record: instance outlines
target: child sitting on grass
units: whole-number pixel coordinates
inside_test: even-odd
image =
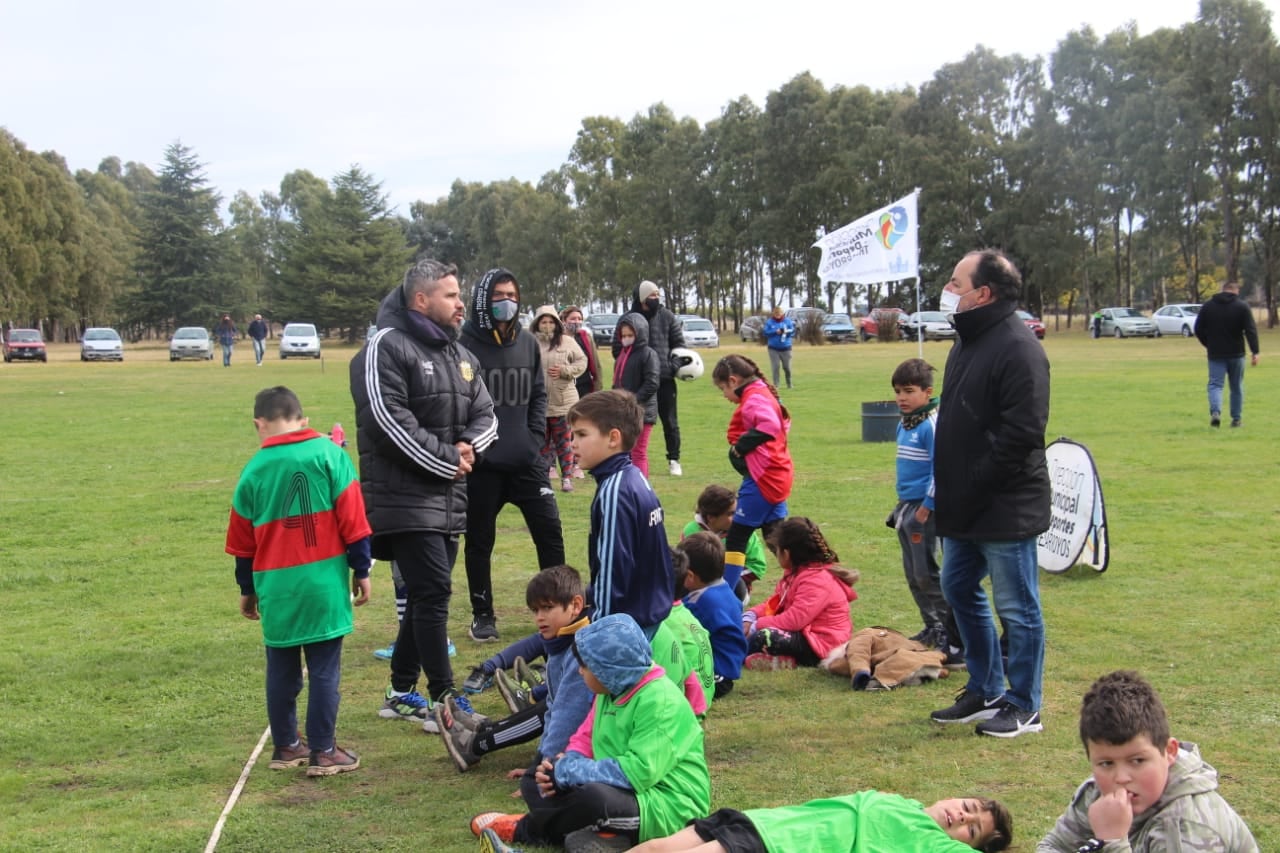
[[[716,534],[704,531],[686,537],[678,547],[687,558],[689,569],[683,582],[688,592],[684,599],[685,605],[711,636],[715,675],[713,698],[718,700],[732,691],[747,654],[747,641],[742,629],[742,604],[724,580],[724,548]]]
[[[365,605],[370,595],[370,531],[359,481],[347,453],[322,434],[309,428],[298,397],[289,389],[280,385],[257,393],[253,418],[262,446],[241,472],[233,498],[224,550],[235,557],[235,576],[240,589],[240,613],[247,619],[260,621],[266,650],[266,700],[274,748],[269,765],[274,771],[307,765],[307,776],[325,776],[359,769],[358,755],[335,744],[343,637],[353,631],[352,592],[355,606]],[[296,699],[302,687],[304,656],[309,684],[305,742],[298,734]]]
[[[902,796],[869,790],[845,796],[814,800],[798,805],[744,811],[723,808],[707,818],[691,821],[688,826],[670,837],[645,843],[633,849],[634,853],[675,853],[688,850],[697,853],[785,853],[796,851],[867,853],[960,853],[972,849],[993,853],[1006,849],[1012,841],[1012,821],[1008,810],[998,801],[973,797],[941,800],[928,807]]]
[[[628,849],[641,841],[671,834],[690,820],[707,814],[710,803],[710,780],[704,753],[702,730],[683,694],[651,660],[649,642],[631,616],[615,613],[577,631],[573,646],[584,682],[596,694],[594,707],[564,753],[543,760],[537,775],[545,806],[522,816],[490,812],[476,816],[470,824],[474,833],[483,837],[482,851],[509,851],[508,843],[519,842],[551,846],[563,844],[566,851]]]
[[[714,657],[710,635],[694,614],[677,598],[674,602],[671,610],[663,625],[676,638],[685,661],[693,667],[693,674],[697,681],[706,706],[713,700],[715,689],[715,670]],[[677,547],[671,549],[672,562],[677,592],[683,589],[689,570],[689,560],[684,551]],[[706,707],[700,712],[695,705],[695,712],[701,720],[705,714]],[[687,683],[684,689],[688,697],[689,691]]]
[[[737,497],[729,488],[716,484],[709,484],[700,494],[696,502],[694,518],[682,530],[682,539],[701,531],[708,531],[716,535],[723,541],[727,538],[737,506]],[[734,590],[745,606],[754,582],[764,578],[767,565],[765,550],[759,531],[752,531],[748,538],[744,553],[745,561],[742,573]]]
[[[849,606],[857,597],[853,587],[859,577],[857,570],[836,565],[839,559],[815,524],[807,518],[797,516],[786,519],[775,528],[767,542],[784,572],[772,596],[764,603],[743,613],[743,630],[747,637],[749,653],[744,662],[746,669],[759,670],[794,669],[797,665],[816,666],[830,654],[842,652],[853,632]]]
[[[1079,733],[1094,774],[1078,788],[1068,809],[1037,847],[1040,853],[1089,851],[1149,853],[1201,850],[1254,853],[1260,850],[1245,823],[1218,793],[1218,773],[1202,759],[1195,744],[1179,742],[1171,736],[1165,709],[1152,686],[1133,671],[1117,671],[1099,678],[1083,696]]]

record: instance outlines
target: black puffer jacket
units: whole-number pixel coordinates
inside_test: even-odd
[[[619,362],[615,360],[613,388],[628,390],[635,394],[644,411],[644,424],[655,424],[658,418],[657,395],[660,379],[660,370],[658,357],[648,342],[648,324],[640,312],[631,312],[620,317],[618,328],[625,324],[635,331],[635,341],[620,372]],[[620,354],[623,347],[618,344]]]
[[[1049,364],[1043,347],[1015,313],[1015,302],[1000,301],[954,315],[958,338],[947,359],[935,436],[934,477],[937,533],[942,536],[980,540],[1024,539],[1042,533],[1049,526],[1051,490],[1044,449],[1050,396]]]
[[[648,347],[658,355],[662,380],[674,379],[674,367],[671,363],[670,354],[673,349],[685,346],[682,321],[664,305],[659,305],[656,311],[649,311],[647,306],[639,299],[639,284],[633,292],[633,303],[629,311],[640,313],[648,323]],[[621,347],[617,341],[616,327],[612,345],[612,352],[616,360]]]
[[[480,377],[478,360],[456,341],[456,331],[438,325],[406,307],[400,286],[383,300],[377,316],[378,330],[350,362],[350,388],[355,405],[361,482],[367,515],[374,533],[372,554],[379,559],[391,559],[383,544],[385,535],[416,531],[457,534],[465,531],[467,499],[465,479],[455,479],[460,458],[455,442],[469,442],[480,455],[498,438],[491,398]]]

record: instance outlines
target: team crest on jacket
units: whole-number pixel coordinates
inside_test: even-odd
[[[423,360],[420,363],[425,376],[434,376],[434,362]]]
[[[461,374],[464,380],[469,383],[473,381],[475,375],[473,367],[469,361],[464,360],[460,362],[460,368]]]

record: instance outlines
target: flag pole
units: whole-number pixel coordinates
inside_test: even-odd
[[[919,312],[923,310],[921,302],[920,249],[919,232],[919,198],[921,190],[915,187],[917,217],[916,230],[917,237],[916,242],[916,311]],[[917,332],[918,357],[923,360],[923,324],[919,322]]]

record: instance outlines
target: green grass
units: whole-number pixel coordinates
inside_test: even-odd
[[[230,370],[214,363],[168,363],[163,348],[130,348],[124,364],[79,364],[73,349],[54,346],[49,364],[0,365],[0,405],[8,429],[0,457],[0,575],[8,600],[0,656],[0,850],[201,850],[264,725],[260,628],[238,616],[232,560],[222,552],[230,496],[239,470],[256,448],[249,412],[257,389],[280,382],[295,388],[318,429],[341,420],[355,438],[346,364],[353,350],[327,347],[325,361],[268,361],[258,370],[244,347]],[[969,728],[930,725],[928,711],[949,704],[963,677],[888,693],[852,693],[845,682],[814,671],[745,674],[734,694],[714,707],[705,726],[715,806],[753,807],[876,786],[925,800],[974,792],[1003,797],[1014,811],[1018,850],[1032,850],[1088,772],[1075,731],[1079,698],[1095,676],[1121,666],[1141,669],[1164,695],[1177,737],[1197,742],[1222,775],[1224,794],[1250,823],[1262,849],[1280,849],[1278,714],[1269,665],[1280,643],[1275,552],[1280,511],[1279,380],[1270,362],[1248,372],[1244,430],[1207,427],[1203,350],[1192,340],[1100,340],[1051,332],[1045,344],[1054,367],[1050,437],[1067,435],[1092,449],[1102,479],[1111,531],[1111,568],[1041,577],[1048,632],[1043,734],[1009,741],[975,738]],[[223,833],[219,850],[472,850],[467,818],[480,810],[517,807],[502,771],[525,765],[532,751],[515,748],[460,776],[433,735],[375,717],[388,668],[369,654],[394,636],[394,609],[386,566],[378,565],[372,604],[357,611],[357,632],[347,640],[339,737],[362,755],[360,772],[318,781],[256,765]],[[820,522],[843,562],[862,571],[854,624],[918,628],[894,536],[882,523],[893,502],[893,443],[861,443],[860,403],[890,398],[889,374],[915,345],[874,343],[796,350],[792,442],[797,475],[791,508]],[[706,378],[680,388],[684,478],[665,475],[659,434],[652,444],[653,476],[674,539],[705,483],[736,483],[723,449],[730,408]],[[502,637],[512,640],[531,627],[522,602],[534,555],[517,511],[501,516],[495,579]],[[584,570],[590,479],[560,499],[569,561]],[[451,623],[459,676],[493,650],[466,639],[465,575],[458,565]],[[930,343],[924,355],[941,369],[949,344]],[[501,699],[487,692],[476,702],[481,711],[499,713]],[[738,344],[704,356],[738,350],[764,357],[759,347]],[[1263,352],[1273,352],[1280,335],[1264,331]]]

